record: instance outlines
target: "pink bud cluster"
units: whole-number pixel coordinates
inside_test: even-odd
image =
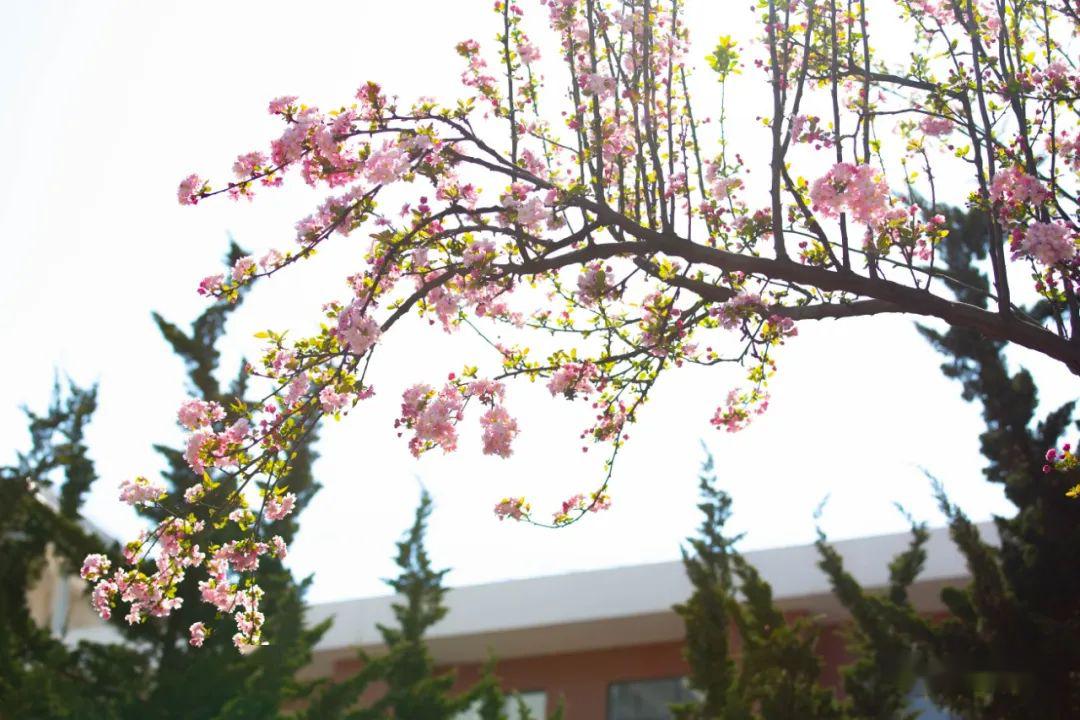
[[[1073,470],[1080,466],[1080,456],[1073,451],[1071,444],[1067,443],[1060,449],[1052,448],[1047,451],[1045,457],[1046,463],[1042,468],[1043,472],[1048,474],[1053,471],[1066,472]]]

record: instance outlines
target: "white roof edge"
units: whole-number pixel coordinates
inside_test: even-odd
[[[621,620],[654,616],[674,616],[671,606],[686,599],[692,591],[680,560],[582,571],[451,588],[447,594],[448,616],[428,634],[434,648],[444,642],[461,645],[465,638],[531,635],[543,630],[592,623],[600,627],[622,625]],[[827,577],[817,568],[818,554],[813,544],[747,551],[744,556],[772,586],[776,601],[783,608],[812,610],[830,615],[843,612],[833,598]],[[307,620],[313,624],[332,617],[334,623],[315,649],[325,651],[354,647],[377,648],[382,641],[374,625],[394,623],[391,606],[397,597],[388,595],[315,604],[308,609]],[[911,533],[896,533],[831,542],[845,560],[846,569],[866,588],[880,588],[888,583],[888,562],[908,546]],[[922,611],[938,610],[937,591],[942,585],[960,583],[968,574],[964,559],[949,537],[948,528],[932,528],[926,547],[927,561],[916,583],[926,591],[912,593],[913,602]],[[993,545],[999,541],[993,522],[978,523],[980,534]],[[667,632],[676,625],[664,623]]]

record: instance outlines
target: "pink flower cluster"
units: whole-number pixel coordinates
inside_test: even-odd
[[[515,498],[503,498],[500,502],[496,504],[494,511],[500,521],[509,518],[519,521],[523,519],[527,519],[531,510],[530,504],[526,502],[525,497],[519,497]]]
[[[989,191],[991,199],[995,201],[1000,201],[1007,207],[1013,207],[1020,204],[1041,204],[1047,201],[1050,196],[1046,188],[1035,178],[1025,173],[1019,168],[1012,166],[996,173],[992,179]]]
[[[204,181],[196,174],[192,174],[182,180],[178,188],[178,200],[181,205],[195,205],[199,200],[201,195],[205,192],[206,188]]]
[[[276,493],[271,495],[266,498],[264,503],[263,512],[266,518],[271,521],[277,521],[285,518],[294,510],[297,499],[295,493],[287,493],[279,497]]]
[[[717,409],[710,423],[717,428],[724,428],[727,432],[732,433],[740,431],[749,425],[754,415],[759,415],[765,412],[768,406],[768,396],[757,390],[741,393],[736,390],[731,390],[728,394],[725,405]]]
[[[581,514],[588,512],[597,512],[610,509],[611,505],[611,497],[605,493],[595,492],[586,497],[582,494],[576,494],[562,503],[561,509],[553,514],[554,524],[559,525],[566,524],[574,520],[574,513]]]
[[[547,386],[552,395],[562,395],[572,400],[578,393],[589,395],[597,391],[594,382],[598,376],[598,369],[591,361],[565,363],[553,374]]]
[[[202,647],[206,639],[210,634],[210,629],[206,627],[203,622],[196,622],[189,627],[189,644],[197,648]]]
[[[766,310],[761,295],[744,290],[734,297],[721,305],[710,309],[710,315],[718,319],[722,327],[729,329],[734,329],[742,322],[762,314]]]
[[[593,262],[583,266],[577,281],[578,292],[577,297],[580,302],[587,306],[593,305],[602,299],[611,296],[614,290],[611,284],[611,267],[599,262]]]
[[[320,391],[319,396],[320,405],[325,413],[335,413],[339,412],[348,405],[352,397],[350,393],[342,393],[336,392],[332,386],[326,386]]]
[[[430,385],[422,384],[413,385],[404,392],[400,418],[394,425],[402,425],[414,431],[414,437],[409,440],[410,451],[417,457],[425,450],[435,445],[442,447],[444,452],[451,452],[457,448],[457,436],[456,425],[463,417],[464,399],[457,385],[449,383],[436,394]]]
[[[876,225],[883,219],[889,208],[889,190],[880,172],[871,166],[864,164],[837,163],[822,177],[811,184],[810,194],[814,210],[828,217],[836,217],[843,212],[848,212],[855,221],[870,226]]]
[[[1060,222],[1047,223],[1043,222],[1036,222],[1029,225],[1020,244],[1020,249],[1043,264],[1049,266],[1070,261],[1076,257],[1078,252],[1077,242],[1068,227]]]
[[[831,136],[821,124],[821,120],[818,116],[796,115],[790,119],[790,135],[792,142],[812,144],[818,149],[832,146],[833,140]]]
[[[339,314],[338,319],[338,333],[344,343],[352,353],[362,356],[378,341],[382,331],[377,321],[364,313],[363,303],[358,299]]]
[[[364,165],[365,175],[369,182],[374,185],[384,185],[392,183],[404,176],[409,169],[410,163],[408,155],[402,147],[396,143],[387,140],[379,150],[374,152],[369,156]]]
[[[166,496],[166,492],[164,486],[152,483],[145,477],[140,476],[132,480],[125,480],[121,485],[120,500],[132,506],[141,504],[146,505],[155,503]]]
[[[483,453],[489,455],[497,455],[506,459],[512,454],[511,443],[518,433],[518,426],[515,419],[511,417],[502,405],[493,405],[479,418],[482,429]]]
[[[533,191],[532,187],[523,183],[515,183],[500,198],[501,206],[506,209],[505,218],[506,224],[513,222],[534,230],[539,229],[544,222],[551,220],[551,212],[546,203],[555,199],[550,193],[546,198]]]
[[[106,556],[99,554],[90,554],[84,560],[80,573],[81,578],[91,582],[95,582],[107,575],[111,566],[111,562]]]
[[[230,581],[230,573],[257,570],[259,556],[268,552],[271,548],[265,543],[245,540],[240,542],[233,541],[222,546],[207,563],[208,579],[199,582],[200,598],[221,613],[232,613],[238,630],[233,637],[234,646],[244,654],[252,652],[262,644],[262,628],[265,618],[258,608],[264,593],[258,585],[251,585],[245,589],[240,589],[239,585]],[[192,641],[201,635],[197,641],[200,645],[205,635],[192,630]]]
[[[527,65],[534,63],[540,59],[540,51],[535,45],[525,42],[517,46],[517,51],[521,61]]]
[[[181,425],[190,430],[195,430],[212,424],[225,418],[225,412],[221,405],[213,401],[206,401],[198,399],[190,399],[182,404],[178,411],[178,420]]]
[[[953,132],[955,126],[953,122],[945,118],[929,115],[923,118],[919,124],[920,130],[927,136],[939,137],[947,135]]]
[[[436,446],[441,447],[445,453],[457,449],[457,423],[463,419],[465,401],[474,398],[488,407],[480,419],[484,454],[508,457],[512,454],[511,443],[519,432],[516,420],[510,416],[502,405],[505,390],[503,384],[489,380],[478,380],[468,383],[456,383],[452,377],[437,394],[430,385],[417,384],[404,391],[400,417],[395,423],[395,427],[404,427],[415,431],[409,442],[410,451],[417,457],[423,452]]]
[[[479,267],[486,264],[495,258],[496,254],[494,241],[486,239],[481,240],[474,240],[467,245],[462,255],[462,260],[467,267]]]
[[[85,559],[81,574],[84,579],[96,583],[92,595],[92,604],[103,619],[109,619],[118,600],[129,604],[129,611],[125,618],[129,624],[136,624],[151,616],[165,617],[182,604],[182,599],[175,596],[175,589],[183,580],[187,568],[200,566],[205,556],[191,539],[203,529],[203,523],[176,518],[170,518],[159,523],[154,533],[158,550],[155,573],[148,575],[137,569],[118,569],[109,577],[110,562],[101,555],[90,555]],[[143,538],[125,548],[125,556],[131,565],[148,539],[144,532]]]
[[[228,467],[235,464],[234,452],[247,440],[250,428],[246,418],[241,418],[219,434],[209,427],[195,432],[189,436],[184,456],[193,471],[200,474],[210,467]]]

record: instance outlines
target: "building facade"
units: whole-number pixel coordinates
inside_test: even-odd
[[[429,648],[442,669],[456,669],[459,689],[476,682],[489,655],[498,658],[497,672],[505,690],[519,692],[538,718],[562,701],[566,720],[667,720],[667,705],[690,697],[685,681],[688,669],[682,654],[685,627],[671,607],[690,596],[692,589],[680,562],[674,561],[500,582],[452,589],[446,597],[450,612],[429,634]],[[789,616],[811,615],[822,627],[819,649],[823,662],[823,682],[839,686],[839,668],[847,662],[843,633],[851,618],[833,596],[826,576],[817,568],[818,554],[812,545],[749,552],[744,555],[772,586],[777,604]],[[307,675],[343,678],[358,670],[357,648],[380,653],[376,623],[393,623],[391,595],[315,605],[308,611],[312,623],[333,617],[333,625],[317,648]],[[967,568],[944,528],[930,532],[926,567],[909,594],[915,609],[930,616],[945,611],[939,597],[942,587],[967,583]],[[909,534],[895,534],[835,542],[849,570],[866,589],[883,588],[888,584],[888,561],[907,547]],[[924,709],[923,720],[947,717],[916,696],[912,706]],[[992,542],[996,536],[991,523],[979,527]]]

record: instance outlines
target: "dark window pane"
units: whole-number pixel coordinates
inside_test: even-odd
[[[669,704],[688,702],[694,698],[683,677],[665,679],[617,683],[609,685],[608,712],[608,720],[670,720],[672,715],[669,709]]]

